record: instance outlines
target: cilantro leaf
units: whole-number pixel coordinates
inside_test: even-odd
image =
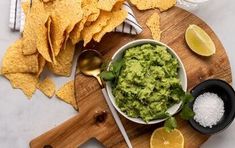
[[[189,107],[189,103],[193,98],[193,96],[188,92],[186,92],[182,99],[182,106],[183,106],[181,111],[180,113],[180,117],[185,120],[188,120],[192,118],[195,114],[191,108]]]
[[[173,117],[169,117],[164,123],[164,127],[167,132],[171,132],[173,130],[177,127],[177,122],[175,118]]]
[[[182,105],[188,104],[193,98],[193,96],[188,92],[186,92],[182,99],[183,102]]]
[[[106,71],[110,62],[110,60],[105,60],[101,66],[101,71]]]
[[[106,81],[110,81],[114,79],[115,77],[115,75],[110,71],[104,71],[99,74],[99,75],[101,78],[102,79]]]
[[[112,71],[115,75],[117,78],[119,75],[123,64],[123,60],[119,60],[113,63],[112,64],[112,70],[111,68]]]
[[[110,81],[114,80],[115,84],[117,80],[117,78],[119,75],[123,64],[123,60],[119,60],[111,64],[111,66],[109,70],[109,71],[102,69],[102,71],[99,75],[101,78],[102,79],[105,81]],[[106,66],[108,66],[104,64],[103,67],[104,68]]]
[[[184,105],[180,113],[180,117],[185,120],[189,120],[189,119],[193,118],[193,117],[195,114],[189,106],[188,102],[187,104]]]

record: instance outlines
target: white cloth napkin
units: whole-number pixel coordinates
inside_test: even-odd
[[[21,23],[22,21],[21,16],[24,16],[24,14],[21,8],[21,0],[11,0],[10,13],[9,26],[12,30],[17,31],[19,31],[21,27]]]
[[[117,27],[115,28],[114,32],[119,32],[131,34],[135,35],[140,33],[142,32],[142,28],[139,23],[138,23],[132,10],[130,6],[126,1],[123,5],[123,9],[124,9],[129,12],[128,13],[127,17],[123,23]],[[11,0],[10,15],[9,27],[14,31],[18,31],[22,32],[23,30],[24,25],[25,21],[25,16],[21,7],[21,1],[24,1],[22,0]],[[33,0],[31,0],[32,3]]]

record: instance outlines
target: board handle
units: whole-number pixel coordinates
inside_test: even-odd
[[[111,141],[107,141],[115,132],[119,132],[117,128],[115,128],[115,123],[110,121],[113,120],[110,112],[104,108],[91,106],[87,108],[88,111],[80,113],[62,124],[34,139],[30,142],[30,147],[33,148],[67,148],[74,147],[74,148],[78,147],[84,143],[92,138],[95,138],[103,144],[108,147],[108,146],[112,145]],[[111,130],[106,130],[109,129]]]
[[[125,140],[126,143],[129,148],[132,148],[132,145],[125,129],[120,119],[116,110],[112,104],[108,96],[107,92],[105,88],[104,89],[103,87],[102,92],[107,103],[111,112],[118,127],[122,135]]]

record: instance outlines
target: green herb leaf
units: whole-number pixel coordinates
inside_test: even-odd
[[[177,127],[177,122],[175,118],[173,117],[169,117],[164,123],[164,127],[167,132],[171,132],[173,130]]]
[[[101,78],[102,79],[106,81],[110,81],[114,79],[115,77],[115,75],[110,71],[104,71],[99,74],[99,75]]]
[[[187,105],[193,98],[193,96],[188,92],[186,92],[182,100],[183,102],[183,107],[186,103]]]
[[[101,71],[107,71],[108,66],[110,62],[110,59],[106,60],[105,60],[101,66]]]
[[[108,72],[105,68],[106,66],[107,68],[107,64],[103,64],[102,66],[102,68],[103,66],[102,71],[99,75],[101,78],[102,79],[105,81],[110,81],[115,80],[114,82],[118,81],[117,80],[118,75],[119,76],[123,63],[123,60],[118,60],[120,61],[117,61],[111,64],[111,66]]]
[[[191,108],[190,108],[188,103],[184,105],[180,113],[180,117],[185,120],[189,120],[189,119],[193,118],[193,117],[195,114]]]
[[[170,114],[169,113],[165,111],[160,111],[162,112],[156,113],[154,114],[154,118],[152,119],[161,119],[170,117]]]
[[[119,60],[113,63],[112,64],[112,71],[115,75],[117,78],[119,75],[123,64],[123,60]]]

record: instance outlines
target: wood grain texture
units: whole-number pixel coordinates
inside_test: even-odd
[[[223,46],[215,34],[206,23],[194,15],[186,11],[176,7],[174,7],[168,11],[161,13],[161,24],[162,36],[161,41],[169,45],[179,56],[184,64],[187,73],[188,83],[188,90],[204,80],[211,78],[217,78],[222,79],[230,83],[232,82],[231,70],[227,55]],[[102,142],[107,147],[116,147],[118,148],[127,147],[123,138],[116,125],[103,96],[99,85],[94,78],[86,77],[81,74],[78,74],[75,79],[76,96],[78,100],[79,108],[79,114],[69,120],[61,125],[32,140],[30,144],[31,148],[41,148],[46,145],[50,145],[55,148],[73,148],[77,147],[81,144],[93,137]],[[105,36],[100,43],[91,43],[88,48],[94,48],[98,50],[103,54],[105,59],[110,59],[116,50],[128,42],[136,39],[151,38],[150,33],[145,24],[146,20],[152,13],[158,10],[153,10],[141,12],[133,8],[135,14],[143,28],[144,31],[139,35],[135,36],[117,33],[110,33]],[[208,58],[199,56],[191,51],[185,43],[184,35],[185,31],[189,24],[196,24],[203,28],[212,38],[216,46],[216,54]],[[155,128],[162,126],[162,124],[150,125],[140,125],[127,120],[122,117],[123,126],[124,125],[130,138],[134,148],[145,148],[149,147],[149,142],[151,134]],[[191,128],[188,122],[181,120],[177,114],[178,127],[184,135],[186,148],[197,148],[210,137],[207,135],[203,135]],[[107,111],[107,119],[102,123],[95,122],[94,115],[101,111]]]

